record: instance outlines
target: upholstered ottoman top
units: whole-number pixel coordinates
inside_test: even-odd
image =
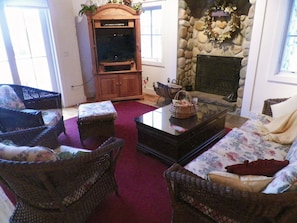
[[[117,118],[117,113],[111,101],[100,101],[102,102],[88,103],[79,105],[78,112],[78,119],[79,121],[98,120],[113,120]]]

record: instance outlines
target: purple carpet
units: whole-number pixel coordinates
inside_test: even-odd
[[[119,196],[112,194],[107,197],[97,208],[90,217],[87,223],[98,223],[102,222],[115,223],[169,223],[171,218],[171,211],[169,195],[163,173],[169,167],[152,156],[146,155],[136,150],[137,136],[137,132],[134,118],[156,108],[146,105],[133,101],[129,101],[114,104],[118,114],[115,124],[115,136],[125,140],[125,145],[117,166],[116,173],[116,177],[119,188]],[[61,134],[59,138],[61,144],[82,147],[80,143],[78,130],[75,117],[64,122],[67,130],[67,135]],[[86,148],[91,149],[96,148],[101,143],[103,139],[99,139],[91,138],[84,141]]]

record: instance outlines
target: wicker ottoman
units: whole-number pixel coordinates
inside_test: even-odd
[[[111,101],[101,101],[103,102],[88,103],[79,105],[78,110],[78,118],[77,123],[79,131],[81,144],[83,144],[83,140],[89,137],[96,136],[114,136],[114,121],[117,117],[117,113]]]

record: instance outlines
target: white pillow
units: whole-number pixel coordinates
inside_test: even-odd
[[[287,114],[291,114],[293,111],[297,110],[297,95],[295,95],[290,98],[282,102],[272,105],[271,104],[272,115],[275,119],[275,117],[280,117]]]

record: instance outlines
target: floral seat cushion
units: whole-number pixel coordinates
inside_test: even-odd
[[[45,125],[48,126],[55,126],[57,122],[61,119],[62,115],[62,113],[61,109],[50,109],[46,110],[41,110],[42,113],[42,117]]]
[[[103,102],[88,103],[79,105],[78,112],[78,120],[81,121],[85,121],[104,120],[115,120],[117,117],[117,113],[111,101],[101,101]]]
[[[270,141],[266,141],[259,135],[251,132],[247,132],[241,129],[233,128],[229,133],[210,149],[199,156],[185,166],[185,168],[199,176],[207,180],[208,173],[212,171],[226,171],[225,167],[228,166],[240,163],[242,163],[246,160],[253,161],[260,159],[267,159],[284,160],[288,151],[290,147],[289,145],[283,145],[275,143]]]

